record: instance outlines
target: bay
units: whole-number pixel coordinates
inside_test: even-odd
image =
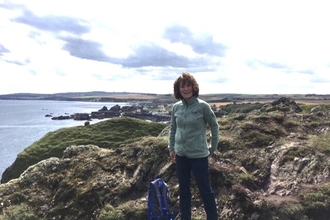
[[[52,120],[51,117],[44,117],[48,114],[55,116],[65,116],[77,113],[90,113],[98,110],[105,106],[109,108],[117,104],[121,106],[129,105],[129,103],[99,102],[57,101],[27,100],[0,100],[0,178],[7,167],[8,168],[15,160],[19,153],[49,132],[58,130],[60,128],[84,125],[84,121],[79,121],[71,119],[63,120]],[[97,119],[92,119],[91,124],[102,121]]]

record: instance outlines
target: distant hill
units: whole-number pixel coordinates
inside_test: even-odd
[[[0,100],[46,100],[69,101],[77,101],[100,102],[120,102],[139,101],[143,101],[163,103],[172,103],[176,100],[172,94],[141,93],[119,92],[92,91],[90,92],[75,92],[59,93],[49,94],[27,93],[19,93],[0,95]],[[210,103],[219,103],[242,102],[266,102],[276,100],[282,97],[290,97],[298,102],[321,103],[330,103],[330,94],[318,95],[320,94],[250,94],[221,93],[217,94],[200,94],[200,98],[201,98]]]
[[[72,101],[101,101],[107,99],[106,102],[109,99],[117,100],[130,99],[136,99],[141,100],[157,98],[158,94],[135,93],[119,92],[121,93],[115,92],[91,91],[93,92],[77,92],[59,93],[49,94],[27,93],[16,93],[12,94],[0,95],[0,99],[23,100],[49,100]],[[169,95],[163,95],[166,96],[171,96]]]

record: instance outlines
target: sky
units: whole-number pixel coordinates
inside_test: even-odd
[[[330,94],[330,35],[329,26],[330,16],[329,9],[330,3],[326,0],[189,0],[169,0],[165,1],[153,0],[125,0],[115,1],[95,0],[91,1],[83,0],[0,0],[0,94],[25,93],[48,93],[101,91],[110,92],[134,92],[164,94],[173,93],[173,82],[184,72],[189,72],[197,79],[201,94],[230,93],[261,94]]]

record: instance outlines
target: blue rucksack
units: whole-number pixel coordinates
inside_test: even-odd
[[[174,220],[174,216],[173,212],[170,211],[169,206],[170,199],[169,196],[169,190],[167,184],[160,178],[156,179],[150,183],[149,187],[148,204],[148,219],[151,220]]]

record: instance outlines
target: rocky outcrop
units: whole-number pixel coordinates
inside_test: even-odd
[[[254,111],[248,114],[230,114],[223,118],[218,119],[220,127],[220,140],[217,151],[209,158],[210,164],[209,171],[212,185],[216,194],[217,207],[220,219],[251,220],[289,220],[293,219],[306,220],[328,220],[330,215],[330,184],[329,173],[330,161],[329,144],[330,136],[328,132],[330,127],[329,112],[322,107],[316,110],[298,112],[291,101],[272,106],[277,110],[270,111],[269,104],[259,111]],[[128,143],[124,143],[108,149],[92,144],[67,146],[61,155],[42,160],[26,169],[19,177],[0,185],[0,209],[1,213],[19,210],[23,213],[29,213],[41,219],[130,219],[138,220],[147,219],[147,194],[149,181],[161,176],[169,185],[171,192],[171,208],[178,215],[178,188],[174,163],[169,160],[167,147],[168,137],[168,125],[157,137],[146,136],[142,139]],[[195,183],[192,187],[193,199],[193,215],[195,219],[205,219],[202,203]],[[83,128],[94,130],[91,125]],[[315,114],[320,111],[324,114]]]
[[[279,111],[289,113],[297,113],[302,112],[302,110],[300,106],[291,98],[289,97],[282,97],[279,99],[274,101],[270,104],[265,104],[261,110],[262,111],[270,112],[271,111]]]
[[[158,122],[169,122],[170,120],[170,116],[168,113],[158,114],[154,114],[146,110],[143,110],[143,106],[124,106],[122,107],[118,105],[115,105],[109,109],[105,106],[101,109],[96,112],[92,112],[91,114],[91,118],[100,119],[109,118],[120,117],[124,116],[125,117],[129,117]]]
[[[124,211],[126,216],[132,216],[124,219],[147,219],[147,214],[145,208],[146,203],[148,182],[153,178],[160,175],[174,176],[174,164],[161,158],[167,150],[164,146],[164,140],[158,139],[159,144],[155,144],[155,139],[146,139],[144,142],[152,145],[143,149],[144,144],[138,145],[130,145],[114,150],[100,148],[94,145],[72,146],[67,148],[63,153],[63,157],[59,158],[53,157],[42,161],[28,168],[19,178],[0,185],[0,210],[5,211],[8,207],[22,203],[28,203],[39,218],[54,219],[96,219],[105,214],[105,207],[115,210],[119,208]],[[19,198],[14,196],[20,194]],[[163,170],[158,169],[163,166]],[[110,212],[106,215],[110,216]]]

